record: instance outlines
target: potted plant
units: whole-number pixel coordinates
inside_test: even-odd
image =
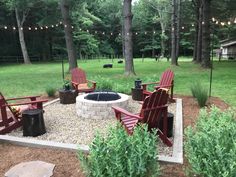
[[[63,88],[59,90],[59,96],[61,105],[62,104],[72,104],[76,102],[76,98],[78,94],[76,90],[72,89],[70,80],[66,79],[67,80],[64,80],[63,84]]]

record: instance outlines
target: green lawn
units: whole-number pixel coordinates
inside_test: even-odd
[[[155,81],[159,80],[160,75],[165,69],[170,68],[175,72],[175,84],[174,93],[186,95],[190,95],[190,87],[192,83],[198,80],[204,84],[209,89],[209,82],[210,70],[205,70],[185,58],[180,60],[178,67],[169,65],[171,64],[165,61],[167,60],[158,62],[152,59],[146,59],[143,61],[140,59],[134,59],[136,77],[126,77],[123,75],[124,71],[124,64],[118,64],[116,59],[114,60],[112,69],[102,69],[103,64],[113,62],[110,60],[96,60],[78,61],[79,66],[86,70],[88,78],[92,80],[97,81],[97,85],[101,85],[104,81],[112,83],[113,90],[123,92],[130,94],[130,88],[133,87],[135,78],[140,78],[144,82]],[[45,94],[46,87],[53,87],[58,89],[62,87],[61,62],[57,62],[53,63],[36,63],[28,66],[26,65],[0,65],[0,91],[8,97],[41,94]],[[236,66],[236,62],[232,61],[225,61],[221,62],[215,61],[214,64],[212,90],[212,96],[216,96],[221,98],[234,107],[236,106],[236,71],[235,73]],[[68,69],[68,64],[64,64],[67,71]]]

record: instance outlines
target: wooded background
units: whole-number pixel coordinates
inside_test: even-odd
[[[208,34],[213,40],[214,48],[219,48],[220,40],[232,38],[236,38],[236,0],[140,0],[132,3],[132,25],[133,57],[171,57],[171,51],[173,44],[177,49],[178,55],[191,55],[196,62],[201,62],[202,54],[197,54],[197,51],[205,52],[203,48],[210,54],[210,39],[198,37],[199,33],[204,36]],[[16,61],[16,55],[19,60],[22,56],[22,51],[20,43],[20,34],[17,32],[22,29],[30,61],[31,60],[49,61],[55,59],[59,56],[67,55],[64,30],[65,26],[62,22],[62,14],[60,8],[60,1],[54,0],[0,0],[0,61]],[[78,59],[89,58],[89,59],[101,57],[117,57],[122,58],[124,49],[123,40],[124,33],[123,12],[123,3],[127,0],[67,0],[69,11],[70,20],[72,27],[73,40],[75,45],[76,55]],[[174,26],[180,36],[176,38],[177,43],[171,43],[171,33]],[[202,25],[209,25],[210,30],[206,31]],[[208,40],[207,47],[199,40]],[[17,24],[17,17],[17,13],[21,24]],[[173,13],[175,16],[177,21],[173,23]]]

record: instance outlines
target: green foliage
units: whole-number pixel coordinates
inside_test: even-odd
[[[206,102],[208,98],[208,92],[206,87],[202,85],[199,81],[195,82],[191,85],[191,92],[194,98],[195,97],[197,100],[198,104],[200,107],[204,107],[206,104]]]
[[[56,92],[56,88],[54,88],[50,86],[49,85],[46,89],[46,92],[49,97],[54,97]]]
[[[71,88],[71,84],[70,80],[64,80],[63,86],[64,90],[70,90]]]
[[[100,80],[97,86],[97,89],[100,90],[112,90],[112,85],[113,87],[112,81],[108,79],[104,79]]]
[[[193,175],[193,174],[198,175],[204,177],[236,177],[236,143],[235,139],[236,135],[236,126],[235,113],[231,110],[227,110],[223,112],[214,106],[208,114],[206,109],[202,110],[195,128],[188,127],[186,131],[186,138],[185,149],[186,155],[190,165],[189,173]]]
[[[147,125],[137,126],[132,136],[128,135],[123,127],[119,124],[114,128],[110,128],[107,137],[103,137],[99,134],[96,135],[90,147],[90,152],[88,156],[85,155],[79,152],[79,158],[86,173],[86,176],[91,177],[124,177],[128,176],[137,177],[148,177],[152,176],[155,177],[159,175],[160,168],[157,161],[157,136],[155,133],[151,133],[147,131]]]

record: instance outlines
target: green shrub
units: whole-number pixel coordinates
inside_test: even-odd
[[[194,84],[192,84],[191,89],[191,90],[193,97],[195,97],[197,100],[198,104],[200,107],[204,107],[206,104],[207,98],[208,100],[208,92],[207,88],[203,86],[200,82],[194,82]]]
[[[147,131],[147,125],[137,126],[132,136],[128,135],[124,129],[120,124],[115,128],[110,128],[107,137],[103,138],[100,134],[96,135],[90,147],[90,151],[89,155],[85,155],[81,152],[79,152],[79,158],[87,176],[92,177],[124,177],[128,176],[137,177],[146,177],[153,176],[155,177],[159,175],[159,165],[157,161],[157,136],[155,133],[151,133]]]
[[[222,112],[214,106],[209,114],[205,109],[200,111],[200,115],[195,128],[188,127],[186,131],[186,138],[185,149],[186,155],[190,165],[189,173],[193,176],[193,174],[198,175],[204,177],[236,177],[236,123],[235,116],[233,111],[229,110]]]
[[[97,89],[100,90],[112,90],[112,82],[110,80],[106,79],[102,79],[97,85]]]
[[[54,97],[56,92],[56,89],[52,87],[47,87],[46,90],[47,95],[50,97]]]

